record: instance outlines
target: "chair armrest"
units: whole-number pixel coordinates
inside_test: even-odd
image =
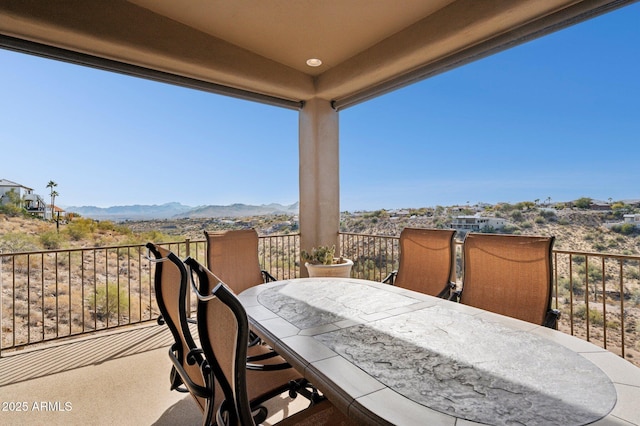
[[[542,325],[549,328],[555,329],[557,330],[558,321],[561,315],[560,311],[555,309],[552,309],[548,311],[543,324]]]
[[[246,367],[248,370],[265,371],[274,371],[287,369],[292,367],[290,364],[285,362],[286,363],[270,364],[262,364],[246,363]]]
[[[180,377],[181,380],[190,393],[205,398],[210,398],[212,390],[194,383],[184,369],[180,361],[176,357],[172,349],[169,349],[169,356],[171,361],[172,361],[175,373],[172,370],[172,385],[176,380],[173,376],[176,372]],[[203,372],[210,367],[208,365],[204,360],[200,363],[200,367]],[[192,350],[188,353],[196,352]]]
[[[397,270],[393,270],[388,276],[383,279],[382,283],[391,284],[389,285],[394,285],[394,282],[397,275]]]
[[[265,353],[254,355],[248,355],[246,359],[248,363],[251,363],[255,361],[259,361],[269,359],[280,355],[274,350]]]
[[[270,274],[270,273],[265,270],[261,270],[262,276],[263,274],[263,279],[265,283],[273,281],[277,281],[277,279]]]

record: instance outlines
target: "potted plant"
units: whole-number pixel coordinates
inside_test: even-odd
[[[312,249],[310,253],[304,250],[301,251],[301,258],[307,269],[310,277],[350,277],[353,261],[342,257],[334,257],[335,253],[335,246],[330,247],[326,246],[320,246]]]

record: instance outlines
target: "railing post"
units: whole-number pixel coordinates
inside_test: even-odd
[[[191,318],[191,286],[189,285],[187,286],[186,299],[187,313],[187,317]],[[185,252],[185,258],[189,257],[190,255],[190,239],[186,237],[185,242],[186,247]],[[189,266],[185,265],[186,268],[189,269]],[[190,277],[189,275],[189,279],[191,279]]]

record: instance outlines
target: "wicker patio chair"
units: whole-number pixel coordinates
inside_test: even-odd
[[[470,233],[465,238],[463,251],[464,255],[464,270],[462,290],[458,294],[459,301],[465,304],[533,323],[557,329],[557,321],[559,317],[559,311],[551,309],[552,281],[552,249],[555,237],[525,236]]]
[[[452,292],[455,288],[455,283],[450,282],[455,260],[455,245],[454,240],[455,230],[445,229],[404,228],[400,236],[400,257],[398,270],[392,272],[382,281],[390,284],[442,298],[450,298]]]
[[[246,342],[249,335],[249,327],[247,315],[241,303],[229,288],[220,281],[208,296],[198,294],[198,327],[205,357],[212,367],[210,373],[220,385],[225,399],[216,412],[217,426],[251,426],[257,424],[255,410],[247,393],[251,389],[244,364],[247,348]],[[346,425],[352,423],[327,400],[323,398],[314,402],[310,407],[284,419],[283,425],[307,424],[312,425]],[[201,268],[200,273],[207,272]]]

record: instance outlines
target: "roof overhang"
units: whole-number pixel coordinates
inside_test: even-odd
[[[213,92],[298,109],[306,99],[319,98],[331,101],[336,108],[344,108],[631,3],[637,0],[404,0],[400,4],[394,0],[298,0],[294,1],[228,0],[192,0],[185,2],[170,0],[111,0],[107,2],[80,0],[39,1],[3,0],[0,4],[0,47]],[[311,57],[322,59],[321,67],[308,67],[305,61]]]

